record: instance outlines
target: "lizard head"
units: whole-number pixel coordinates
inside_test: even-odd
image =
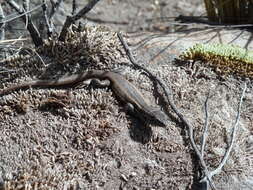
[[[143,113],[141,113],[142,115],[141,120],[146,123],[154,123],[160,126],[161,126],[165,127],[167,124],[168,119],[169,119],[167,115],[162,111],[158,108],[156,107],[153,107],[149,108],[149,109],[148,113],[141,112]]]
[[[165,126],[167,125],[168,117],[164,112],[157,108],[153,109],[155,110],[151,110],[151,114],[150,115],[154,118],[150,118],[154,121],[151,122],[154,122],[160,125],[161,126]]]

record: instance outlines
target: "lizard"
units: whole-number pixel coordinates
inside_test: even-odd
[[[80,74],[76,74],[64,77],[58,79],[44,80],[35,80],[28,82],[11,86],[0,90],[0,96],[11,93],[13,91],[26,88],[33,87],[50,87],[71,86],[90,79],[94,79],[95,84],[103,86],[110,86],[112,90],[115,94],[122,102],[126,103],[128,110],[135,114],[140,120],[144,122],[151,121],[166,127],[167,115],[157,107],[152,106],[146,101],[144,97],[138,89],[120,74],[116,72],[111,71],[93,70],[89,70],[91,71],[86,71]]]

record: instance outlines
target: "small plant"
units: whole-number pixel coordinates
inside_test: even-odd
[[[231,73],[243,76],[252,78],[253,76],[253,52],[240,47],[234,45],[216,44],[197,44],[187,50],[180,55],[180,58],[184,60],[201,60],[211,66],[216,67],[220,69],[222,73]]]

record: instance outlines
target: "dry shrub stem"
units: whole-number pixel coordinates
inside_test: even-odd
[[[205,118],[204,129],[201,141],[201,155],[203,159],[204,157],[204,148],[205,150],[206,139],[208,135],[209,116],[208,109],[208,101],[210,97],[210,91],[209,91],[204,104],[205,114]]]
[[[190,139],[191,144],[199,160],[204,172],[205,176],[206,176],[210,186],[212,189],[216,189],[212,181],[208,170],[205,162],[202,157],[200,152],[195,142],[194,137],[193,131],[193,127],[184,116],[178,109],[175,104],[172,97],[171,89],[167,86],[163,80],[153,74],[147,69],[137,64],[137,63],[129,47],[123,38],[124,37],[120,34],[122,33],[118,33],[118,36],[132,64],[137,68],[145,71],[153,80],[157,81],[164,91],[167,98],[167,100],[172,109],[184,124],[187,128]]]
[[[30,3],[29,0],[23,0],[23,8],[26,13],[27,10],[28,12],[30,8],[29,3]],[[25,22],[25,28],[27,28],[29,19],[31,19],[31,18],[30,14],[26,14],[25,17],[26,17]]]
[[[52,22],[51,21],[47,15],[47,9],[48,7],[45,0],[43,0],[43,6],[42,4],[43,14],[46,24],[47,28],[47,33],[48,37],[51,37],[53,32]]]
[[[224,166],[226,162],[233,147],[233,146],[235,139],[237,128],[239,122],[241,110],[241,106],[243,101],[243,97],[244,98],[247,87],[247,83],[245,81],[244,86],[240,99],[237,110],[237,113],[235,123],[232,130],[232,134],[230,140],[229,146],[221,162],[217,168],[213,171],[211,172],[211,176],[215,175],[221,172],[222,167]]]
[[[173,110],[184,124],[187,128],[191,144],[199,160],[204,172],[205,176],[200,182],[205,182],[209,184],[212,189],[216,189],[216,188],[211,178],[215,175],[219,174],[220,173],[228,158],[233,147],[234,142],[235,140],[236,132],[240,117],[241,107],[247,86],[245,82],[244,87],[240,99],[238,106],[236,120],[232,130],[232,134],[231,136],[229,145],[223,158],[221,162],[218,167],[214,170],[210,172],[208,170],[205,162],[203,157],[204,153],[204,149],[206,141],[206,139],[208,135],[208,116],[209,118],[208,109],[208,101],[210,97],[210,92],[209,92],[205,101],[205,119],[204,130],[202,138],[201,149],[201,153],[199,150],[194,139],[194,136],[193,127],[189,122],[178,109],[174,103],[172,95],[170,88],[166,85],[164,81],[158,77],[154,75],[147,69],[137,64],[137,63],[129,47],[123,38],[123,37],[120,32],[119,34],[118,32],[118,36],[132,64],[137,68],[145,71],[150,77],[151,78],[158,82],[164,91],[167,98],[169,104]]]
[[[76,4],[76,0],[72,0],[72,14],[73,16],[76,12],[77,8]]]
[[[210,172],[210,176],[211,178],[215,175],[219,174],[224,166],[230,154],[233,147],[236,135],[236,133],[240,117],[241,110],[241,106],[244,98],[247,87],[247,83],[245,81],[244,86],[244,87],[240,97],[240,100],[238,104],[237,111],[236,119],[233,127],[231,136],[229,145],[219,165],[216,169]],[[205,179],[204,177],[202,181],[206,181],[206,177]]]
[[[51,21],[54,15],[60,6],[60,4],[61,4],[63,0],[57,0],[54,4],[53,0],[50,0],[52,8],[51,7],[51,11],[49,15],[49,21]]]
[[[29,11],[30,7],[29,5],[30,1],[28,0],[24,0],[23,3],[23,7],[25,11]],[[26,14],[26,16],[29,16],[29,14]]]
[[[1,4],[0,5],[0,40],[4,40],[5,38],[5,20],[4,22],[5,17]]]
[[[2,8],[1,3],[0,4],[0,45],[5,38],[5,20],[4,22],[5,17],[4,12]],[[5,52],[6,52],[4,47],[0,47],[0,58],[3,58],[5,56]]]
[[[67,17],[64,24],[60,34],[59,39],[60,41],[64,41],[66,37],[66,35],[68,31],[68,28],[72,25],[70,24],[74,24],[75,20],[76,21],[82,17],[92,9],[100,0],[91,0],[88,4],[77,13],[75,15],[71,16],[67,16]]]
[[[21,17],[38,9],[42,7],[42,4],[39,5],[35,7],[29,11],[26,11],[22,14],[17,15],[19,16],[13,16],[15,17],[10,16],[12,17],[8,19],[8,15],[5,17],[6,18],[1,21],[0,19],[0,24],[9,22],[16,19]]]
[[[26,4],[30,4],[29,3],[28,1],[24,1],[23,5],[25,6],[24,9],[21,8],[15,1],[11,0],[7,0],[6,2],[21,15],[22,15],[21,17],[23,20],[27,25],[27,29],[29,32],[34,43],[36,47],[43,45],[43,41],[40,34],[34,24],[33,24],[31,19],[29,15],[29,11],[28,10],[24,10],[25,8],[29,8],[30,7]]]

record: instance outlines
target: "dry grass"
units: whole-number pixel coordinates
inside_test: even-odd
[[[248,0],[204,0],[208,18],[211,22],[212,21],[220,23],[239,24],[245,24],[252,23],[252,12],[253,6],[252,1]]]

